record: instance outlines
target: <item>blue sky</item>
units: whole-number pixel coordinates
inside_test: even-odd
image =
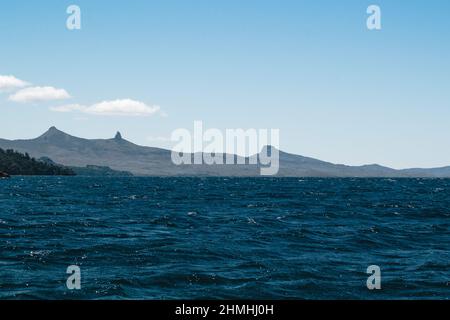
[[[17,92],[10,89],[0,92],[1,127],[0,137],[11,139],[36,137],[53,125],[71,134],[88,138],[109,138],[119,129],[125,138],[139,144],[167,147],[171,132],[178,128],[192,129],[194,120],[202,120],[206,128],[280,128],[280,148],[286,151],[334,162],[354,165],[376,163],[399,168],[450,165],[450,42],[450,2],[445,0],[385,1],[346,0],[292,1],[238,0],[78,1],[18,1],[1,2],[0,15],[0,75],[10,75],[36,86],[49,86],[65,91],[71,98],[55,101],[19,102],[9,98]],[[149,115],[123,116],[81,112],[54,112],[51,108],[74,104],[95,109],[100,102],[129,99],[160,110]],[[82,30],[70,31],[66,29],[66,7],[75,3],[81,8]],[[370,31],[366,28],[367,6],[378,4],[382,11],[382,31]]]

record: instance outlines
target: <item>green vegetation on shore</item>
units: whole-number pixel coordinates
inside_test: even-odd
[[[75,173],[72,169],[65,167],[48,163],[42,162],[30,157],[27,153],[23,154],[13,150],[6,150],[0,149],[0,171],[10,175],[57,175],[68,176],[75,175]]]

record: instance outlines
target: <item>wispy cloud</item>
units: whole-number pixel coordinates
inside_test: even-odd
[[[9,96],[9,100],[11,101],[24,103],[29,102],[37,102],[57,100],[62,100],[67,99],[71,97],[66,90],[47,86],[48,87],[31,87],[22,89],[13,94]]]
[[[0,91],[21,88],[25,87],[29,85],[30,84],[26,82],[15,77],[11,75],[0,75]]]
[[[78,104],[69,104],[67,105],[58,106],[54,107],[50,107],[50,109],[51,111],[64,113],[75,112],[79,111],[80,112],[84,112],[86,109],[86,107],[82,105]]]
[[[155,114],[159,112],[161,113],[159,106],[155,105],[150,106],[142,102],[130,99],[117,99],[119,100],[105,101],[88,106],[85,106],[77,104],[66,105],[55,107],[49,109],[56,112],[79,112],[96,115],[117,116],[150,116]]]

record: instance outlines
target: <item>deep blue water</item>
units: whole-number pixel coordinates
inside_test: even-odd
[[[428,298],[449,299],[450,293],[450,180],[404,179],[190,178],[118,178],[46,177],[15,177],[9,180],[0,180],[0,298],[17,299],[116,299],[120,298],[151,299],[243,298],[252,299],[410,299]],[[66,267],[74,264],[81,267],[82,287],[78,292],[66,289]],[[382,290],[368,291],[366,268],[374,264],[381,267]]]

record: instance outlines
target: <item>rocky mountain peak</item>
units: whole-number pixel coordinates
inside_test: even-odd
[[[65,133],[59,130],[54,126],[51,126],[41,137],[41,138],[45,138],[57,136],[66,135]]]
[[[118,131],[116,134],[114,139],[117,140],[122,140],[123,139],[121,133]]]

